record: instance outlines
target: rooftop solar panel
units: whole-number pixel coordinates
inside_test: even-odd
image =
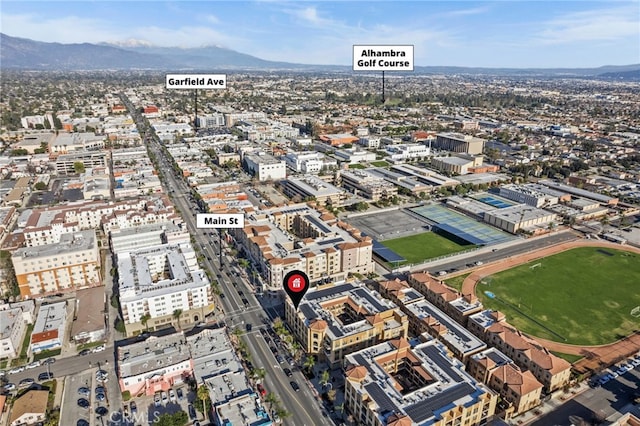
[[[364,386],[366,390],[372,398],[377,404],[380,407],[379,412],[390,411],[396,411],[397,407],[387,394],[377,383],[374,382]]]
[[[434,412],[442,410],[463,396],[473,393],[475,389],[469,384],[465,382],[451,387],[429,398],[420,401],[405,408],[405,411],[414,422],[420,423],[428,419],[434,415]]]
[[[440,351],[434,346],[429,345],[421,349],[421,350],[425,356],[435,363],[446,375],[456,382],[462,382],[462,377],[458,373],[451,365],[449,361],[444,359]]]

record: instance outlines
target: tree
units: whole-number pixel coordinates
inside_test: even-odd
[[[280,401],[279,400],[276,394],[272,392],[269,392],[266,396],[264,401],[270,404],[270,409],[273,408],[274,405],[278,405]]]
[[[35,184],[35,189],[40,191],[48,189],[47,188],[47,184],[43,182],[40,181]]]
[[[81,162],[74,162],[73,167],[76,174],[80,174],[85,172],[85,167],[83,163]]]
[[[179,411],[173,414],[169,413],[165,413],[157,417],[154,422],[154,425],[163,426],[184,426],[189,421],[188,416],[186,412],[182,411]]]
[[[183,312],[182,309],[175,309],[172,314],[173,318],[177,321],[178,328],[180,329],[180,318]]]
[[[142,324],[145,328],[145,331],[148,331],[148,322],[151,318],[150,314],[143,314],[140,319],[140,320]]]
[[[330,379],[330,372],[327,370],[323,370],[320,376],[319,382],[323,387],[327,385],[329,383]]]
[[[282,407],[278,407],[276,410],[276,414],[281,418],[279,419],[284,419],[290,417],[291,415],[291,413],[287,411],[283,408]]]
[[[266,370],[263,368],[256,368],[252,370],[252,376],[256,381],[261,382],[266,376]]]
[[[336,397],[336,390],[332,388],[327,393],[327,399],[332,403],[335,401]]]
[[[207,407],[207,401],[209,398],[209,392],[206,386],[207,385],[202,385],[197,388],[197,396],[203,403],[203,413],[206,419]]]
[[[303,365],[308,372],[312,372],[313,368],[315,365],[315,358],[312,356],[307,356],[307,357],[305,360]]]

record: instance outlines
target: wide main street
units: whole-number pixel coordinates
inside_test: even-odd
[[[265,387],[268,392],[274,392],[290,415],[283,423],[298,426],[308,426],[321,424],[330,425],[311,392],[302,373],[296,370],[290,379],[285,374],[259,331],[268,315],[254,295],[253,291],[242,278],[236,263],[231,265],[223,254],[221,265],[218,251],[214,251],[214,247],[219,250],[219,235],[212,237],[209,230],[197,229],[196,224],[197,204],[189,199],[190,189],[183,179],[179,179],[175,176],[171,162],[166,157],[157,138],[147,136],[146,141],[151,152],[156,156],[160,173],[176,207],[180,210],[186,226],[194,240],[195,244],[205,256],[205,264],[219,284],[223,295],[219,300],[224,312],[219,314],[216,319],[222,320],[232,329],[238,326],[244,330],[246,324],[256,325],[251,332],[245,333],[239,338],[244,340],[253,356],[254,367],[264,368],[266,372]],[[292,379],[300,384],[300,390],[296,392],[289,383]],[[138,122],[140,127],[146,124]]]

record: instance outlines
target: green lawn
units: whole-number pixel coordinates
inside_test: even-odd
[[[427,232],[419,234],[380,242],[406,259],[408,263],[419,263],[425,260],[473,248],[473,245],[461,245],[437,234],[432,232]]]
[[[487,308],[500,310],[506,314],[508,322],[524,332],[544,338],[580,345],[596,345],[610,343],[639,329],[640,318],[634,318],[630,313],[632,309],[640,305],[640,292],[637,287],[640,282],[640,255],[607,248],[577,248],[498,273],[483,280],[476,288],[476,293]],[[489,298],[484,291],[489,291],[497,295],[496,299]]]
[[[354,164],[350,164],[348,167],[351,169],[363,169],[367,168],[363,165],[358,163]]]
[[[444,281],[447,285],[460,291],[462,288],[463,283],[466,278],[470,275],[470,273],[466,273],[468,274],[459,275],[455,277],[444,280]]]
[[[390,164],[385,161],[372,161],[370,164],[376,167],[385,167],[390,166],[388,165]]]

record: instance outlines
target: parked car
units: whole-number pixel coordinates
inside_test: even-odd
[[[294,391],[299,392],[300,388],[298,384],[296,383],[298,382],[292,381],[291,380],[290,384]]]
[[[103,416],[107,415],[109,411],[107,407],[102,406],[98,406],[95,411],[97,415]]]
[[[177,394],[178,400],[182,400],[184,395],[183,396],[183,392],[182,388],[178,388],[176,392]]]
[[[31,363],[27,365],[26,364],[26,369],[31,369],[36,368],[41,366],[41,362],[39,361],[35,361]]]
[[[194,404],[189,404],[188,407],[189,418],[193,420],[197,418],[195,409],[193,405]]]
[[[49,358],[48,358],[42,362],[44,365],[53,364],[55,363],[56,359],[51,357]]]
[[[90,405],[89,401],[85,398],[79,398],[77,402],[78,406],[85,409],[88,409]]]
[[[76,426],[90,426],[90,424],[87,420],[83,419],[78,419]]]
[[[168,400],[168,396],[166,391],[162,391],[161,394],[162,404],[165,405],[167,404]]]
[[[267,392],[263,385],[261,384],[257,384],[257,389],[260,395],[264,397],[267,393]]]
[[[106,348],[107,347],[103,344],[95,347],[92,352],[94,352],[95,353],[104,351]]]
[[[292,377],[292,373],[291,369],[287,368],[282,369],[287,376],[288,377]]]
[[[8,383],[4,385],[3,388],[6,391],[11,391],[16,389],[16,385],[13,383]]]
[[[82,396],[89,397],[90,395],[90,389],[86,387],[82,387],[78,388],[78,394]]]
[[[154,396],[154,404],[157,408],[158,407],[161,405],[161,396],[159,392],[157,392]]]
[[[38,381],[44,381],[51,380],[53,377],[53,373],[47,372],[43,372],[38,375]]]
[[[81,356],[84,356],[90,354],[91,352],[91,350],[89,349],[84,349],[79,352],[80,357]]]
[[[137,413],[137,406],[135,402],[133,401],[131,402],[130,403],[130,410],[132,415]]]
[[[106,399],[106,395],[103,393],[96,393],[96,400],[101,402],[105,400]]]
[[[13,369],[9,370],[9,374],[16,374],[24,371],[25,369],[25,367],[24,366],[20,366]]]
[[[172,389],[170,389],[169,392],[169,398],[171,402],[176,402],[177,400],[176,394],[174,390]]]
[[[35,383],[35,380],[31,378],[26,378],[20,381],[18,386],[21,387],[28,387]]]

